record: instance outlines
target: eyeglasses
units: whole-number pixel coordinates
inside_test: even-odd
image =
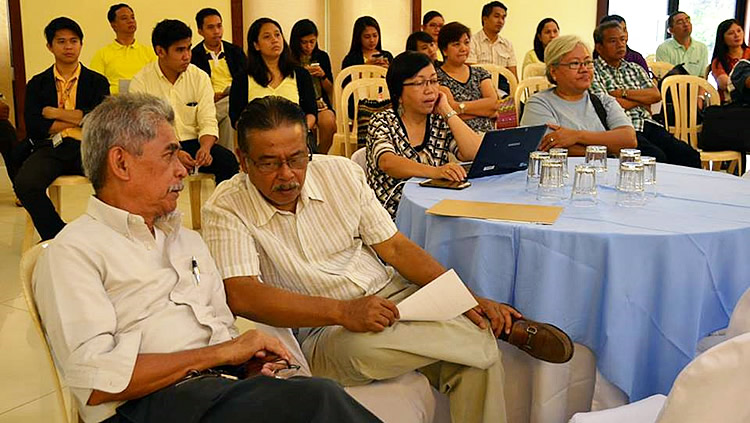
[[[594,61],[592,60],[586,60],[582,62],[580,61],[575,60],[567,63],[559,63],[558,66],[566,66],[570,69],[575,71],[579,70],[582,65],[589,69],[590,69],[594,67]]]
[[[284,367],[280,367],[273,370],[273,373],[276,378],[280,378],[284,379],[293,376],[301,367],[300,365],[289,363],[289,361],[285,359],[280,358],[272,362],[277,365],[286,366]]]
[[[312,152],[305,155],[298,155],[285,160],[264,160],[256,161],[249,157],[248,159],[257,169],[261,173],[270,173],[275,172],[281,169],[282,165],[285,164],[292,169],[305,169],[308,164],[312,159]]]
[[[423,80],[414,82],[404,83],[403,86],[414,86],[422,88],[426,87],[424,86],[430,87],[439,85],[439,83],[438,79],[425,79],[427,80]]]

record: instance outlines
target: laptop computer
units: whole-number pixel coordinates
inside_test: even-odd
[[[500,174],[504,174],[526,169],[528,165],[529,153],[536,150],[547,129],[547,125],[535,125],[496,130],[486,132],[473,162],[462,164],[467,171],[467,179],[471,179]]]

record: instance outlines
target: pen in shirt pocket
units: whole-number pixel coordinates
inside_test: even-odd
[[[191,259],[191,265],[192,273],[194,277],[196,285],[200,285],[200,270],[198,264],[196,256],[192,256]]]
[[[190,107],[194,107],[198,105],[198,103],[196,102],[190,102],[186,103],[186,106]]]

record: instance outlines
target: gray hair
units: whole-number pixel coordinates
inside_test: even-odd
[[[603,44],[604,31],[615,28],[622,29],[621,23],[615,20],[611,20],[600,23],[595,29],[593,33],[594,44]]]
[[[164,100],[148,94],[123,94],[108,97],[91,112],[87,114],[83,122],[83,140],[81,144],[82,165],[86,174],[97,193],[103,187],[106,175],[108,151],[112,148],[118,146],[135,155],[141,155],[143,145],[156,137],[159,123],[164,122],[174,126],[174,112],[169,104]]]
[[[562,59],[562,57],[569,53],[579,45],[583,46],[587,53],[591,52],[590,48],[585,44],[581,38],[575,35],[562,35],[552,40],[546,47],[544,53],[546,68],[545,74],[549,82],[553,84],[557,84],[550,74],[550,69],[559,65]]]

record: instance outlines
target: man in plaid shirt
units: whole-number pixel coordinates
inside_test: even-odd
[[[629,116],[636,131],[638,146],[644,156],[653,156],[660,162],[700,168],[700,154],[686,143],[678,140],[666,131],[664,127],[653,120],[649,109],[652,104],[661,101],[661,95],[646,72],[636,64],[623,60],[626,53],[627,36],[616,21],[608,21],[599,25],[594,32],[595,48],[599,56],[595,61],[595,70],[590,92],[600,95],[607,94],[613,96]]]

